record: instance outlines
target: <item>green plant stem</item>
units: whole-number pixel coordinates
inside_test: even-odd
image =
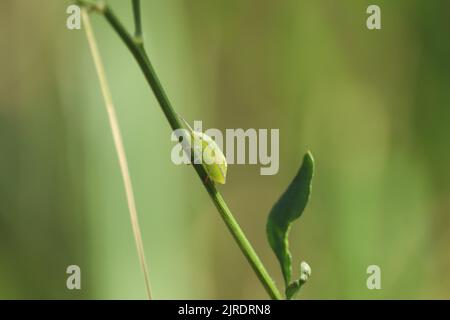
[[[142,23],[141,20],[141,6],[140,0],[132,0],[133,13],[134,17],[135,27],[135,32],[134,37],[135,35],[135,41],[140,44],[141,47],[143,47]]]
[[[207,179],[207,174],[204,168],[201,164],[194,164],[193,166],[226,225],[229,230],[260,281],[269,295],[273,299],[283,299],[274,282],[268,273],[252,246],[248,240],[220,194],[213,183]],[[103,15],[131,52],[140,67],[173,131],[174,130],[183,128],[181,122],[173,109],[165,92],[143,47],[127,31],[111,9],[107,5],[103,5],[95,10]]]

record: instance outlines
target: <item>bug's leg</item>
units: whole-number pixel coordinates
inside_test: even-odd
[[[209,176],[207,175],[204,179],[203,181],[205,185],[207,184],[209,180]]]

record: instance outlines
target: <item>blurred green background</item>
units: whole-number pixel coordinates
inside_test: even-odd
[[[176,110],[190,121],[203,120],[204,128],[280,128],[280,172],[274,176],[260,176],[258,165],[230,165],[227,184],[219,187],[250,240],[281,288],[282,279],[277,262],[264,236],[267,213],[297,171],[305,150],[313,150],[317,167],[311,202],[300,221],[293,226],[290,239],[295,265],[306,259],[314,272],[298,298],[374,298],[450,298],[450,169],[450,82],[449,1],[401,0],[397,1],[311,0],[229,0],[225,1],[143,0],[143,19],[147,50]],[[120,172],[97,79],[83,30],[68,31],[65,26],[69,1],[0,0],[0,298],[124,299],[145,298],[145,291],[134,244]],[[93,22],[113,94],[126,146],[155,299],[267,298],[265,292],[229,234],[192,168],[173,165],[170,159],[171,143],[169,126],[131,55],[103,18],[94,15]],[[370,31],[365,27],[367,5],[379,4],[382,11],[382,31]],[[66,266],[74,264],[82,267],[82,291],[66,290]],[[375,264],[382,268],[382,290],[366,289],[366,267]],[[131,31],[132,25],[130,1],[108,1]]]

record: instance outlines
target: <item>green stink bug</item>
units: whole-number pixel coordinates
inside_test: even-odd
[[[187,122],[180,116],[178,116],[183,122],[187,126],[191,139],[190,149],[193,149],[196,161],[200,160],[208,175],[208,178],[215,182],[222,184],[226,184],[227,166],[227,161],[222,151],[214,140],[209,136],[204,133],[193,130]]]

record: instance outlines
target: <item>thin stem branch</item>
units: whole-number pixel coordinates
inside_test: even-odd
[[[135,35],[135,41],[139,43],[143,47],[142,23],[141,20],[141,5],[140,0],[132,0],[133,13],[135,25],[135,32],[134,37]]]
[[[283,299],[274,282],[240,227],[221,195],[216,188],[214,184],[208,181],[205,169],[201,164],[192,164],[227,227],[230,232],[268,294],[273,299]],[[173,109],[169,100],[144,49],[133,38],[124,27],[110,8],[106,5],[96,11],[103,15],[131,52],[140,67],[173,131],[174,130],[183,128],[181,122]]]
[[[88,14],[85,8],[83,8],[82,13],[84,26],[94,62],[99,80],[101,89],[105,104],[113,137],[115,147],[118,158],[123,181],[128,205],[129,212],[137,250],[141,266],[144,276],[146,291],[149,299],[152,299],[151,289],[148,270],[144,253],[144,249],[139,224],[134,196],[127,160],[119,125],[114,105],[112,99],[111,94],[102,62]]]

